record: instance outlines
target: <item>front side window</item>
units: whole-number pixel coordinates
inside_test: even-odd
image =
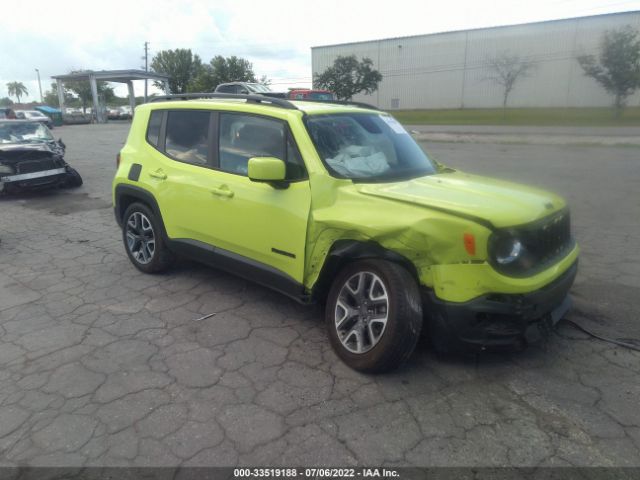
[[[224,85],[219,88],[216,90],[220,93],[237,93],[236,86],[234,85]]]
[[[209,145],[208,134],[211,115],[209,111],[189,110],[181,110],[179,111],[169,111],[167,120],[166,131],[166,139],[165,152],[170,156],[177,160],[188,163],[199,165],[205,165],[208,163]]]
[[[287,130],[285,123],[281,121],[252,115],[221,113],[220,118],[219,157],[219,166],[221,170],[231,173],[247,175],[249,159],[255,157],[276,157],[286,162],[287,180],[296,181],[307,177],[303,161],[293,140]]]
[[[306,126],[318,153],[331,174],[339,178],[348,178],[357,181],[394,181],[408,179],[435,173],[437,168],[408,133],[392,116],[381,114],[359,113],[346,113],[342,114],[318,115],[310,116],[306,121]]]
[[[221,170],[232,173],[246,175],[248,170],[248,160],[253,157],[272,157],[285,159],[284,149],[285,145],[284,138],[285,130],[283,124],[278,121],[255,116],[222,113],[220,117],[219,161]]]

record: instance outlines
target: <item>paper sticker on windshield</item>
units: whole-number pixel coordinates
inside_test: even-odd
[[[382,120],[396,133],[399,134],[408,134],[406,131],[398,121],[394,118],[390,116],[386,115],[379,115]]]

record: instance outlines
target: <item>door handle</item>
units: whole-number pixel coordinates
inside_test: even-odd
[[[167,176],[162,169],[158,169],[155,171],[149,172],[149,176],[155,178],[162,180],[164,180],[168,177]]]
[[[232,192],[226,185],[218,188],[213,188],[212,187],[211,192],[213,195],[231,198],[235,195],[234,194],[233,190]]]

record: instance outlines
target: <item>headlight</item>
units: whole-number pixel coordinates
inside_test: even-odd
[[[0,174],[12,174],[14,173],[12,168],[9,166],[0,164]]]
[[[501,265],[509,265],[521,258],[524,248],[521,242],[516,238],[510,237],[506,237],[497,241],[495,247],[495,261]]]
[[[516,232],[502,232],[500,233],[495,233],[490,237],[489,244],[489,261],[497,271],[507,275],[516,276],[526,275],[535,264],[535,255],[529,249],[524,240],[519,237]]]

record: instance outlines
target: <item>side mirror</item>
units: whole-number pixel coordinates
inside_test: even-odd
[[[284,161],[280,159],[272,157],[255,157],[248,160],[248,176],[251,181],[262,182],[272,183],[276,188],[281,188],[287,184],[285,180],[286,176],[286,166]]]
[[[66,145],[63,142],[61,138],[58,139],[58,144],[64,149],[66,149]]]

